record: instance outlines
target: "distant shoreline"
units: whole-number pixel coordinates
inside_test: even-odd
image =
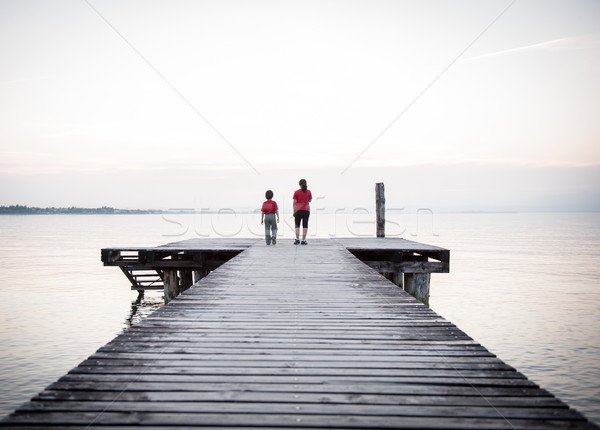
[[[254,211],[226,209],[225,212],[213,210],[195,210],[186,208],[156,209],[121,209],[105,206],[98,208],[68,207],[49,207],[45,208],[35,207],[31,207],[24,205],[12,205],[10,206],[0,206],[0,215],[96,215],[126,215],[130,214],[135,215],[149,215],[162,214],[166,215],[179,214],[219,214],[223,213],[236,214],[245,214],[260,213],[259,208]]]
[[[196,210],[189,208],[149,209],[122,209],[104,206],[97,208],[69,207],[49,207],[45,208],[22,205],[12,205],[10,206],[0,206],[0,215],[114,215],[167,215],[180,214],[191,215],[198,214],[202,215],[207,214],[231,215],[240,214],[260,214],[260,209],[250,210],[247,209],[237,210],[230,208],[219,210]],[[542,213],[596,213],[599,211],[519,211],[507,210],[503,211],[469,210],[451,211],[429,212],[432,214],[457,214],[474,215],[497,214]],[[351,211],[335,212],[323,211],[322,214],[349,215],[353,213]],[[405,215],[412,215],[420,213],[412,211],[402,213]],[[289,215],[292,213],[283,211],[281,215]]]
[[[119,209],[110,207],[90,208],[72,207],[64,208],[50,207],[48,208],[32,207],[21,205],[13,205],[11,206],[0,206],[0,215],[34,215],[38,214],[42,215],[61,214],[100,214],[104,215],[117,214],[158,214],[167,213],[167,211],[151,209],[146,210],[140,209]]]

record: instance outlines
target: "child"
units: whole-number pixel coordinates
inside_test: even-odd
[[[308,221],[310,214],[310,203],[312,200],[312,193],[307,187],[307,182],[304,178],[299,181],[300,188],[293,194],[293,212],[295,220],[295,232],[296,238],[294,244],[307,245],[306,239],[308,227]],[[300,226],[301,222],[303,227],[302,240],[301,242],[299,238],[300,232]]]
[[[264,222],[265,230],[265,234],[266,244],[270,245],[272,241],[273,246],[276,244],[277,229],[277,223],[279,223],[279,216],[277,203],[271,199],[274,197],[273,191],[269,190],[264,194],[267,200],[263,203],[261,211],[261,226]]]

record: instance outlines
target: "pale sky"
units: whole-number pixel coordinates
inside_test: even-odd
[[[0,0],[0,205],[114,207],[127,208],[259,208],[267,188],[275,191],[275,199],[289,209],[299,179],[304,177],[326,210],[372,206],[375,182],[385,182],[388,205],[412,210],[425,207],[437,210],[600,210],[600,0],[436,1],[296,1],[290,0],[264,1]]]

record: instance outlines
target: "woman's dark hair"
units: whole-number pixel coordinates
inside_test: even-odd
[[[301,179],[299,182],[299,184],[303,192],[306,193],[307,189],[307,181],[305,179]]]
[[[267,190],[265,194],[266,199],[269,200],[273,198],[274,194],[272,190]]]

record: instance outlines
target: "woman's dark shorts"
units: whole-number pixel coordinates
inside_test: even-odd
[[[300,223],[302,222],[302,227],[304,228],[308,228],[308,221],[310,213],[309,211],[303,210],[299,210],[294,214],[295,220],[295,227],[298,228],[300,227]]]

